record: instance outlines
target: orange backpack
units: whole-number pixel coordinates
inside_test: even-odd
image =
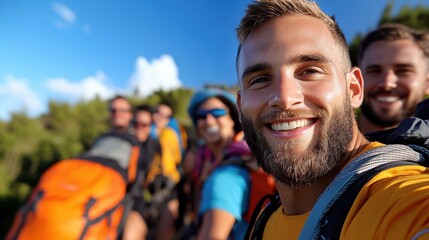
[[[224,160],[218,164],[214,163],[214,159],[212,159],[210,151],[204,147],[199,148],[197,154],[196,163],[192,175],[194,183],[196,183],[198,187],[201,187],[205,179],[201,179],[204,161],[212,161],[212,165],[208,172],[212,172],[217,167],[221,165],[234,164],[244,168],[249,172],[250,182],[249,180],[250,188],[247,211],[243,215],[243,219],[249,222],[251,219],[253,213],[261,199],[268,195],[276,193],[275,181],[273,177],[262,170],[262,168],[257,165],[256,161],[248,148],[247,144],[243,141],[236,141],[231,144],[225,152]]]
[[[242,215],[244,220],[249,223],[252,218],[252,215],[260,202],[260,200],[269,195],[275,194],[277,190],[276,191],[275,181],[273,177],[265,172],[262,168],[256,165],[256,162],[253,162],[254,160],[247,159],[245,160],[237,156],[230,156],[220,165],[234,164],[242,167],[246,169],[249,173],[250,181],[249,180],[250,188],[247,211]]]
[[[42,176],[26,203],[16,215],[15,219],[6,239],[115,239],[121,234],[123,222],[132,205],[132,196],[139,188],[139,183],[142,178],[143,172],[141,172],[143,161],[140,145],[132,135],[108,133],[98,138],[94,144],[93,148],[79,158],[62,160],[50,167]]]
[[[276,191],[275,181],[273,177],[262,170],[259,166],[257,169],[250,169],[250,184],[251,184],[248,208],[246,212],[242,217],[249,223],[252,217],[252,215],[261,199],[267,195],[274,194]]]

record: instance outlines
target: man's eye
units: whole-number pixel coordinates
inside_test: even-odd
[[[399,76],[406,76],[411,75],[414,71],[412,69],[408,69],[409,68],[405,69],[399,69],[395,71],[395,74]]]
[[[308,68],[307,68],[300,70],[298,76],[297,74],[297,78],[304,80],[316,80],[327,74],[321,69],[316,67],[310,67]]]
[[[270,79],[264,76],[259,76],[261,77],[256,77],[249,81],[249,86],[255,85],[256,84],[260,84],[267,83],[269,80]]]
[[[320,72],[316,69],[307,69],[303,71],[302,74],[305,75],[318,73]]]

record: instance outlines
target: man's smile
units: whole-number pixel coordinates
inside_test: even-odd
[[[309,126],[315,122],[315,120],[313,119],[300,119],[296,120],[293,120],[282,122],[271,123],[271,129],[275,131],[288,131],[303,127]]]

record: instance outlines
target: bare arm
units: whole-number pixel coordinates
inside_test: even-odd
[[[227,239],[234,225],[236,220],[233,215],[223,210],[214,209],[206,212],[203,216],[202,226],[201,227],[198,234],[198,240],[223,240]]]

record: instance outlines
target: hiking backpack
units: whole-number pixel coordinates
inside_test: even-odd
[[[243,219],[249,223],[251,219],[252,214],[260,199],[269,194],[274,194],[276,191],[275,182],[274,178],[259,167],[245,141],[234,141],[224,152],[224,160],[217,165],[214,163],[210,172],[214,171],[218,166],[233,165],[239,166],[248,170],[249,176],[249,181],[250,187],[248,203],[248,207],[246,211],[243,215]],[[194,175],[199,175],[203,164],[201,161],[204,159],[210,159],[210,153],[206,148],[201,148],[197,154],[201,156],[198,158],[195,169],[199,171],[198,174],[194,173]]]
[[[243,215],[243,219],[248,223],[251,221],[252,215],[258,204],[263,197],[267,195],[271,195],[276,193],[275,181],[273,177],[269,175],[258,166],[248,162],[248,161],[241,159],[237,156],[231,155],[233,156],[228,156],[226,160],[221,164],[222,166],[230,164],[237,165],[246,169],[249,173],[249,179],[250,188],[248,202],[248,207],[246,211]]]
[[[399,124],[397,128],[373,133],[367,136],[370,140],[383,142],[389,145],[371,150],[357,157],[340,172],[320,196],[312,209],[302,230],[299,239],[305,240],[312,239],[339,239],[344,222],[357,196],[364,185],[377,174],[383,171],[397,166],[412,165],[420,165],[429,167],[429,110],[429,99],[425,99],[416,106],[415,117],[406,118]],[[265,226],[271,215],[281,206],[280,195],[268,195],[261,199],[252,216],[245,238],[254,240],[263,238]],[[411,151],[415,151],[419,154],[407,154]],[[366,162],[360,160],[370,157]],[[264,203],[268,201],[268,205]]]
[[[125,218],[133,203],[132,197],[139,192],[139,188],[143,175],[144,160],[139,143],[132,135],[109,133],[101,136],[97,139],[91,149],[78,158],[60,160],[45,171],[25,204],[16,215],[12,227],[9,231],[6,240],[17,239],[117,239],[121,234]]]

